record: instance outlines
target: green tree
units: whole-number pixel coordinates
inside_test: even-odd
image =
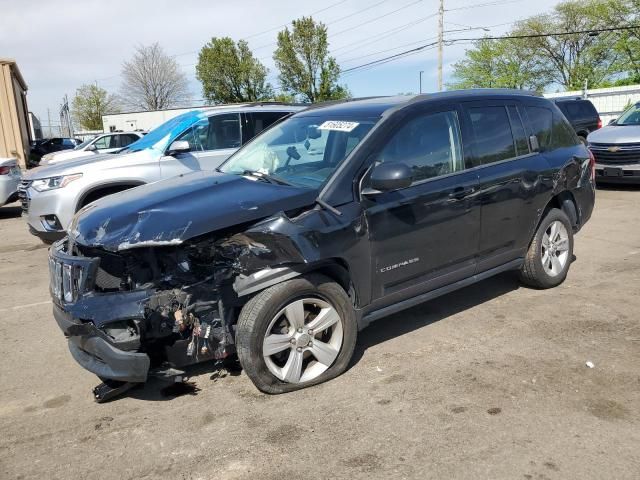
[[[246,41],[241,40],[236,43],[229,37],[217,38],[215,37],[201,49],[196,70],[196,77],[202,84],[204,97],[211,103],[223,103],[246,102],[266,100],[273,96],[273,88],[266,81],[268,69],[255,58],[250,50]]]
[[[614,39],[611,43],[613,48],[618,55],[618,62],[617,71],[625,76],[623,78],[619,78],[610,83],[614,85],[627,85],[640,83],[640,26],[637,27],[604,34]],[[640,25],[640,0],[608,0],[605,4],[601,14],[608,25],[623,26],[635,26]]]
[[[102,130],[103,126],[102,120],[102,116],[106,114],[119,112],[116,97],[96,85],[90,84],[86,84],[78,88],[72,102],[71,112],[75,122],[88,130]]]
[[[350,95],[346,87],[337,84],[341,71],[334,57],[329,56],[326,26],[321,22],[316,22],[310,17],[303,17],[292,22],[292,31],[287,28],[277,34],[277,48],[273,57],[279,72],[279,79],[281,87],[284,91],[299,97],[305,102],[314,102],[337,99],[346,98]]]
[[[551,81],[560,85],[569,90],[582,88],[586,80],[591,88],[598,86],[615,72],[619,54],[611,47],[611,39],[605,34],[578,33],[569,35],[548,36],[547,33],[593,30],[612,27],[607,22],[605,16],[610,0],[593,0],[583,1],[569,0],[557,4],[553,13],[534,16],[521,22],[513,31],[512,35],[542,35],[538,37],[525,39],[529,51],[538,55],[541,61],[547,64]]]
[[[473,48],[466,51],[466,58],[453,65],[454,73],[453,72],[454,81],[447,86],[455,88],[508,88],[542,90],[549,81],[549,74],[545,65],[531,52],[524,46],[523,41],[482,39],[476,42]]]

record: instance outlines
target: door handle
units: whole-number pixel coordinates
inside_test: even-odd
[[[462,187],[458,187],[448,194],[449,198],[459,200],[461,200],[474,193],[475,193],[475,188],[473,187],[467,187],[469,188]]]

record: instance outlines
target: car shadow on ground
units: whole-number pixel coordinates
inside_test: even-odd
[[[1,207],[0,208],[0,219],[16,218],[20,217],[22,212],[21,207],[19,203],[14,203]]]
[[[492,300],[517,289],[521,287],[515,272],[506,272],[496,276],[400,312],[376,321],[359,333],[358,340],[350,368],[357,364],[368,348],[419,329],[452,316],[465,310]]]
[[[515,272],[507,272],[416,306],[372,323],[369,327],[359,332],[357,345],[349,369],[353,368],[360,360],[368,348],[427,326],[468,309],[499,297],[521,287]],[[226,377],[239,375],[241,371],[238,361],[234,363],[208,362],[185,367],[185,382],[172,383],[171,381],[150,378],[146,383],[132,389],[115,399],[125,396],[146,401],[167,401],[183,395],[197,395],[201,388],[189,379],[203,375],[209,375],[212,382],[223,381]],[[209,383],[205,383],[203,388],[208,388]]]

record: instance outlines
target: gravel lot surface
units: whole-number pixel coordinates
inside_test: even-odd
[[[599,189],[593,218],[575,239],[575,260],[566,282],[554,290],[538,291],[521,287],[512,274],[502,275],[380,321],[361,333],[354,365],[345,374],[328,384],[280,396],[265,396],[256,390],[245,375],[220,377],[208,367],[191,371],[196,392],[174,397],[161,395],[161,385],[154,381],[109,404],[97,405],[90,394],[98,379],[75,364],[50,311],[45,246],[29,234],[16,204],[0,208],[0,369],[0,478],[69,479],[326,479],[330,478],[595,479],[640,479],[640,188]]]

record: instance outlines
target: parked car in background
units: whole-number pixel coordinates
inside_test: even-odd
[[[45,155],[49,153],[73,149],[83,142],[77,139],[73,138],[54,137],[54,138],[46,139],[31,149],[31,155],[34,160],[38,161]]]
[[[184,374],[174,369],[206,360],[227,358],[236,351],[245,372],[259,390],[274,395],[321,383],[343,373],[352,359],[358,330],[375,320],[507,270],[518,270],[524,283],[543,289],[562,284],[572,263],[574,234],[589,220],[594,204],[593,159],[555,104],[536,95],[510,90],[472,90],[421,95],[356,100],[309,108],[272,127],[233,155],[216,171],[202,171],[139,187],[92,203],[76,214],[68,230],[70,236],[50,248],[50,269],[54,316],[66,336],[74,360],[104,381],[93,391],[97,400],[105,400],[154,374]]]
[[[47,165],[57,163],[68,160],[103,153],[113,153],[118,151],[143,137],[143,132],[116,132],[99,135],[80,144],[73,149],[50,153],[43,156],[40,161],[40,165]]]
[[[304,107],[281,104],[246,104],[242,105],[224,106],[188,112],[168,121],[116,154],[105,154],[79,158],[36,168],[26,174],[20,186],[20,198],[30,231],[45,241],[50,241],[62,237],[73,216],[80,208],[102,197],[137,186],[182,174],[202,170],[213,170],[241,146],[258,133],[283,117]],[[215,205],[203,205],[203,208],[215,208]]]
[[[614,183],[640,183],[640,101],[624,111],[618,119],[601,129],[591,133],[588,137],[589,147],[596,159],[596,180],[603,183],[607,182]]]
[[[598,113],[591,101],[579,97],[575,98],[554,100],[556,104],[569,121],[581,141],[586,144],[587,135],[592,132],[602,127],[602,122]]]
[[[15,158],[7,159],[0,158],[0,206],[17,201],[18,199],[18,188],[21,178],[21,170]]]

